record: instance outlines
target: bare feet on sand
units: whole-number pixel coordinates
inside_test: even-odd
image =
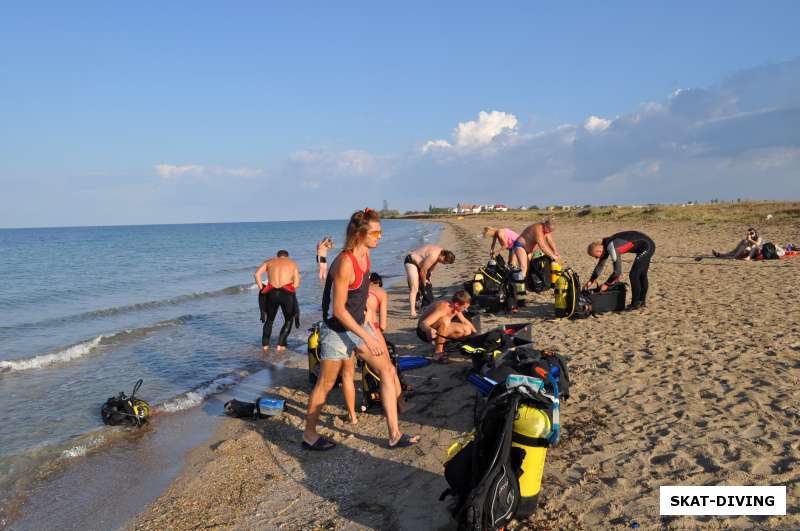
[[[262,347],[263,352],[268,352],[270,347],[268,346],[270,345],[266,345]]]
[[[287,347],[280,345],[279,344],[276,348],[277,351],[281,351],[286,350]]]

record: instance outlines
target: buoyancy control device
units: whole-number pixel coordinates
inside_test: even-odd
[[[117,426],[121,425],[135,427],[139,427],[145,424],[148,420],[151,414],[151,410],[149,404],[145,401],[134,396],[143,384],[143,380],[139,379],[134,386],[130,397],[127,397],[124,392],[120,392],[116,397],[110,397],[104,404],[101,409],[101,416],[105,424],[113,426]]]

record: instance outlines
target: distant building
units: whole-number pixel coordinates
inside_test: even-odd
[[[458,203],[455,213],[460,214],[476,214],[482,212],[482,205],[463,203]]]
[[[502,212],[506,212],[508,211],[508,207],[506,205],[502,204],[497,204],[493,205],[493,210],[496,211]]]

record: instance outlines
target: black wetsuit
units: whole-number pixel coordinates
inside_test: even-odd
[[[614,266],[614,270],[605,284],[609,286],[618,282],[622,276],[622,254],[629,253],[636,253],[636,258],[629,274],[632,291],[632,304],[636,305],[645,304],[649,284],[648,279],[648,271],[651,258],[655,251],[655,243],[646,235],[637,231],[624,231],[603,239],[603,252],[589,280],[593,281],[597,279],[602,271],[608,258],[612,259]]]
[[[282,311],[284,322],[279,335],[278,345],[282,346],[286,346],[288,336],[291,331],[293,322],[299,327],[299,309],[295,291],[286,287],[277,288],[267,285],[264,291],[261,292],[259,298],[259,304],[261,312],[261,319],[264,323],[262,333],[262,346],[269,345],[271,335],[274,321],[277,315],[278,309]]]

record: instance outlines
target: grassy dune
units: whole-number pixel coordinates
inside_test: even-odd
[[[764,223],[768,215],[772,215],[771,221],[800,221],[800,202],[759,201],[761,202],[733,202],[685,205],[648,205],[639,207],[625,206],[591,206],[583,208],[573,208],[567,211],[546,209],[503,212],[494,212],[466,215],[472,217],[490,216],[494,219],[523,220],[536,220],[547,216],[555,221],[562,220],[609,221],[682,221],[705,222],[738,222],[752,224]],[[438,215],[416,214],[402,217],[409,218],[457,217],[456,215],[446,216]]]

